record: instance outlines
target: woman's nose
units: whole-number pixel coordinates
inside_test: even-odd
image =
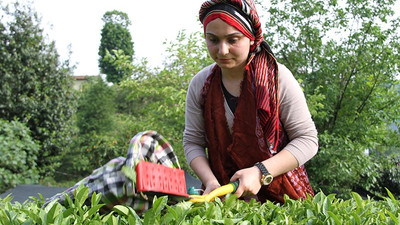
[[[219,53],[220,55],[224,55],[228,54],[229,50],[229,46],[225,42],[221,41],[219,45]]]

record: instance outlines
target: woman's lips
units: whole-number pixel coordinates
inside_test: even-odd
[[[221,59],[220,57],[219,61],[225,63],[230,61],[232,59]]]

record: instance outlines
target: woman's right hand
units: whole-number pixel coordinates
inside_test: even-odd
[[[207,194],[214,190],[215,189],[221,186],[216,178],[213,173],[209,165],[208,159],[204,156],[200,156],[193,159],[190,164],[191,167],[199,178],[204,186],[205,190],[202,194]]]
[[[205,185],[204,183],[205,187],[205,189],[203,193],[203,195],[208,194],[217,188],[221,186],[217,180],[213,180],[209,182],[208,181]]]

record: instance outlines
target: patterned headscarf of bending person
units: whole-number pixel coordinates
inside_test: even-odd
[[[202,4],[199,14],[199,18],[204,27],[204,32],[208,23],[218,18],[237,29],[255,43],[251,47],[246,68],[254,78],[256,89],[257,110],[260,118],[260,122],[270,145],[270,150],[273,154],[277,152],[277,146],[279,139],[279,116],[277,64],[273,54],[269,46],[264,40],[261,27],[261,23],[253,1],[251,0],[208,0]]]

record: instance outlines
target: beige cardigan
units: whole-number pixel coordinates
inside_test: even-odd
[[[317,131],[308,108],[304,94],[300,86],[290,71],[282,64],[278,63],[280,111],[280,121],[281,121],[290,141],[284,148],[293,154],[300,166],[304,164],[316,154],[318,149],[318,142]],[[189,164],[195,158],[199,156],[206,156],[205,147],[206,146],[203,115],[200,103],[202,88],[207,77],[211,72],[215,64],[212,64],[202,70],[194,76],[189,85],[187,95],[185,117],[185,128],[183,136],[183,145],[186,158]],[[231,132],[232,128],[234,115],[225,100],[225,113]]]

